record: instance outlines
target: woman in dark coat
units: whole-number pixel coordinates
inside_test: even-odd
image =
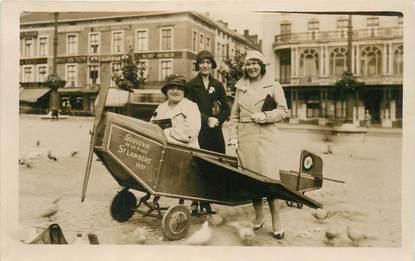
[[[199,71],[199,74],[188,82],[188,98],[197,104],[201,115],[201,129],[198,137],[200,148],[221,153],[225,153],[225,144],[222,129],[222,124],[228,117],[230,113],[230,109],[227,102],[225,90],[223,84],[212,77],[211,73],[217,66],[212,54],[207,49],[199,52],[196,58],[196,71]],[[208,202],[201,202],[201,208],[205,208],[208,213],[214,213]],[[197,211],[197,203],[193,202],[192,206],[193,214]]]

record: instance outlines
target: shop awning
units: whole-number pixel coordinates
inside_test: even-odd
[[[39,100],[38,99],[47,94],[50,90],[49,88],[30,88],[26,89],[22,89],[19,94],[19,100],[22,101],[31,103],[35,103]]]
[[[117,88],[109,88],[108,93],[106,100],[105,106],[110,107],[125,107],[128,101],[128,91],[121,90]]]

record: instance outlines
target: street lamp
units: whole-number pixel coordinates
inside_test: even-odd
[[[47,86],[51,89],[50,93],[49,106],[49,111],[57,110],[59,107],[59,99],[58,88],[60,88],[64,86],[66,82],[66,81],[60,78],[57,74],[57,59],[58,37],[58,19],[59,13],[55,11],[54,16],[54,26],[53,57],[53,70],[52,74],[48,76],[47,82]]]

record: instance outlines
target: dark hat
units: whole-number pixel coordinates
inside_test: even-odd
[[[184,77],[181,75],[174,73],[172,74],[171,74],[166,78],[166,82],[164,86],[161,88],[161,92],[165,95],[167,95],[167,90],[172,87],[174,86],[178,86],[183,88],[184,90],[186,89],[185,84],[186,86],[186,81]]]
[[[217,65],[212,54],[212,53],[207,50],[202,50],[197,54],[196,61],[196,65],[195,67],[196,71],[199,71],[199,64],[203,59],[207,59],[211,60],[212,64],[212,69],[214,69],[218,66]]]

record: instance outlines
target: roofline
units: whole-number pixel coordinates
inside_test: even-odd
[[[106,20],[120,18],[134,18],[148,16],[146,17],[174,14],[189,14],[200,19],[215,28],[225,32],[242,41],[254,49],[258,49],[255,43],[246,38],[242,35],[228,28],[212,18],[195,11],[161,11],[156,13],[144,14],[140,14],[116,15],[117,11],[113,16],[108,16],[88,18],[59,19],[58,23],[64,23],[76,21],[81,22],[85,21],[102,20]],[[20,23],[20,26],[32,25],[43,24],[53,24],[54,21],[51,17],[51,20],[40,21],[32,22],[26,22]],[[117,12],[122,14],[122,11]]]

